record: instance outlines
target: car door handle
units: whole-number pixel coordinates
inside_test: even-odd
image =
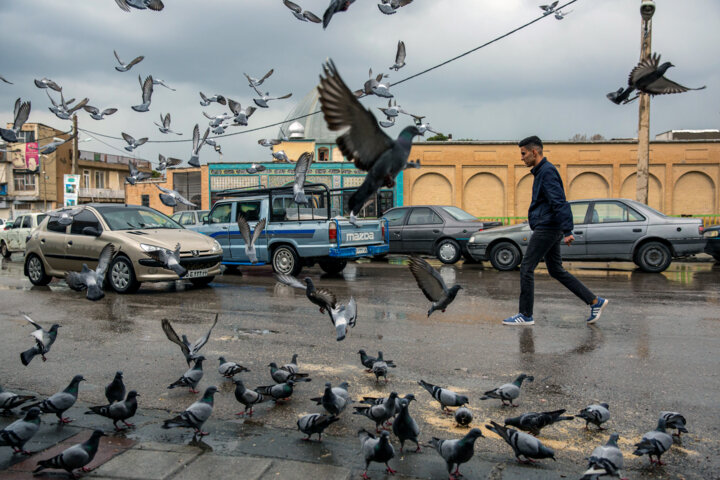
[[[39,240],[41,241],[40,242],[44,244],[45,243],[45,239],[43,238]]]
[[[432,233],[440,233],[440,230],[436,229],[431,230],[434,232]]]
[[[583,231],[574,231],[573,233],[578,235],[582,235],[583,233]]]
[[[72,244],[73,246],[73,242],[72,241],[68,241],[67,244],[71,246]]]
[[[634,228],[632,231],[636,233],[640,233],[643,231],[639,228]]]

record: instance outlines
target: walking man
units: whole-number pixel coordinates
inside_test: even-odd
[[[557,170],[543,155],[543,143],[536,135],[522,140],[519,144],[522,161],[531,171],[534,177],[532,192],[532,199],[528,212],[529,225],[533,232],[521,264],[521,292],[519,302],[519,313],[503,320],[503,325],[533,325],[534,283],[534,271],[543,256],[550,276],[556,279],[583,301],[590,306],[590,316],[586,320],[586,324],[593,324],[599,319],[603,310],[608,305],[608,300],[594,295],[585,285],[563,268],[560,250],[560,239],[568,246],[575,240],[572,234],[573,220],[571,209],[566,199],[561,178]]]

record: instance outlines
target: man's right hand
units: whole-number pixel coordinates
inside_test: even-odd
[[[575,240],[573,235],[571,234],[565,237],[564,236],[563,242],[568,246],[570,246],[573,241]]]

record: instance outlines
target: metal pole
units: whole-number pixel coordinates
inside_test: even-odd
[[[74,137],[72,143],[72,169],[71,173],[74,175],[77,174],[77,168],[78,146],[78,136],[77,117],[76,113],[73,117],[73,132]]]
[[[639,93],[639,111],[638,144],[637,179],[636,188],[636,200],[644,204],[648,203],[649,160],[649,138],[650,108],[650,95],[643,93]],[[650,57],[651,53],[652,18],[647,18],[643,15],[641,26],[641,51],[640,60]]]

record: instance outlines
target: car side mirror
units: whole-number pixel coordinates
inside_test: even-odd
[[[85,235],[98,237],[100,236],[101,232],[96,229],[97,228],[91,226],[83,227],[82,234]]]
[[[202,216],[202,223],[204,224],[208,224],[209,222],[209,214],[208,216],[207,214]]]

